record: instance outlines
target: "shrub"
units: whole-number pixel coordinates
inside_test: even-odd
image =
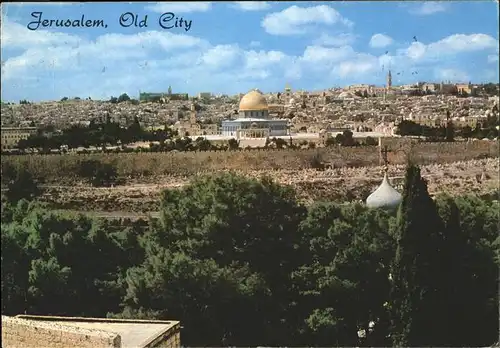
[[[93,186],[98,187],[105,186],[109,186],[116,183],[117,177],[117,168],[113,164],[107,163],[103,163],[99,161],[95,160],[87,160],[80,163],[79,175],[84,178],[88,180]]]

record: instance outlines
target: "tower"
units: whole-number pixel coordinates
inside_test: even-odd
[[[190,124],[196,124],[196,107],[194,103],[191,104],[190,117]]]
[[[390,70],[389,70],[387,75],[386,84],[386,88],[389,89],[392,87],[392,75]]]

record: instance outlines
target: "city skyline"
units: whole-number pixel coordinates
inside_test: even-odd
[[[2,102],[26,99],[33,101],[56,100],[66,97],[105,99],[125,93],[135,97],[140,92],[163,92],[172,86],[174,93],[188,93],[211,92],[215,94],[235,94],[258,88],[266,93],[281,91],[287,82],[294,89],[317,90],[360,83],[384,85],[387,72],[391,68],[393,85],[409,84],[423,81],[436,82],[447,81],[476,83],[498,81],[498,2],[374,2],[308,3],[302,2],[152,3],[2,4]],[[51,28],[43,28],[43,20],[80,20],[84,22],[100,20],[108,27],[78,28],[56,27],[56,21]],[[158,19],[170,12],[174,14],[170,22],[174,28],[164,29]],[[142,21],[147,27],[134,27]]]

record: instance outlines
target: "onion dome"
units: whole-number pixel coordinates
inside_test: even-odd
[[[366,203],[368,207],[373,208],[380,208],[392,210],[398,207],[402,200],[402,195],[389,184],[387,177],[387,173],[385,173],[383,180],[380,186],[367,198]]]

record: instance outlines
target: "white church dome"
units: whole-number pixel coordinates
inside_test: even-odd
[[[380,186],[367,198],[366,203],[368,207],[373,208],[382,208],[393,209],[399,206],[402,200],[402,195],[396,190],[391,186],[387,179],[387,174],[385,174],[382,182]]]

